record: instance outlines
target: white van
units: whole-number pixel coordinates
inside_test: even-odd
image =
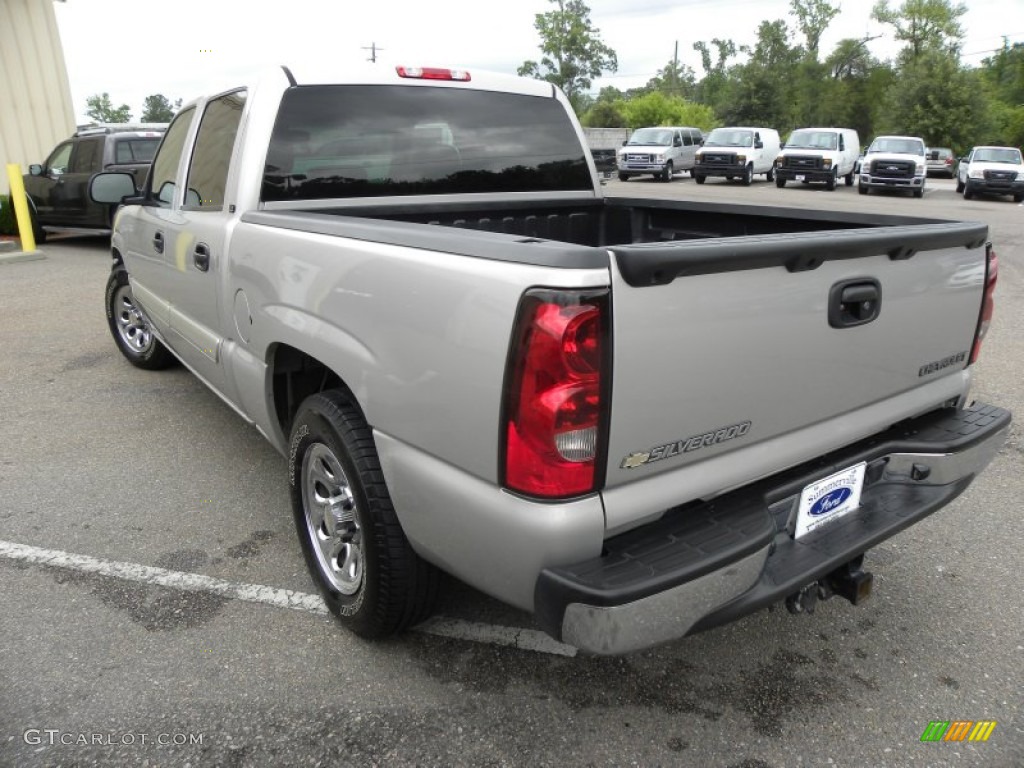
[[[697,153],[693,176],[698,184],[703,184],[707,176],[721,176],[727,179],[740,178],[746,186],[751,183],[755,174],[764,174],[769,182],[773,180],[775,161],[780,151],[780,139],[777,130],[761,127],[726,127],[713,129],[705,140],[703,146]]]
[[[793,130],[777,159],[775,173],[776,187],[783,188],[788,180],[805,183],[824,182],[828,190],[834,190],[841,176],[848,187],[854,184],[855,168],[860,152],[860,140],[857,132],[853,129],[828,127],[824,128],[804,128]]]
[[[700,145],[702,135],[699,129],[691,127],[667,127],[649,127],[637,129],[618,152],[617,164],[619,181],[627,181],[630,177],[649,174],[664,181],[670,181],[676,171],[693,170],[696,151]]]

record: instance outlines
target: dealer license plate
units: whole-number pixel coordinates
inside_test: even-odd
[[[796,181],[802,182],[806,179],[805,175],[799,175],[799,174],[794,177]]]
[[[859,507],[866,467],[866,463],[862,462],[806,486],[801,493],[794,536],[798,539],[834,521]]]

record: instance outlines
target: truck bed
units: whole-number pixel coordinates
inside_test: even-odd
[[[793,270],[814,268],[827,260],[861,257],[871,252],[885,253],[894,259],[909,258],[918,252],[957,246],[980,248],[987,236],[987,226],[979,222],[955,222],[917,217],[695,202],[622,198],[588,199],[573,201],[476,202],[471,206],[458,203],[402,203],[255,212],[243,215],[243,221],[396,244],[429,247],[440,238],[422,228],[394,227],[393,223],[423,224],[513,236],[505,240],[441,237],[449,250],[473,256],[518,261],[531,258],[527,251],[499,247],[507,243],[566,244],[612,249],[620,269],[630,285],[665,283],[678,275],[784,265]],[[556,267],[550,248],[544,248],[535,263]],[[568,267],[579,266],[580,254],[567,249],[562,255]],[[652,244],[670,244],[670,248],[651,248]],[[757,238],[741,244],[733,238]]]

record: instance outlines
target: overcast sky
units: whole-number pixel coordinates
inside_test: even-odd
[[[539,59],[539,38],[533,26],[535,15],[554,7],[545,0],[362,0],[289,0],[264,4],[250,0],[68,0],[55,4],[78,121],[85,122],[86,97],[108,91],[114,105],[128,104],[137,120],[145,97],[159,92],[174,101],[241,84],[247,75],[265,64],[336,63],[341,73],[346,63],[367,60],[371,43],[381,48],[380,63],[475,68],[512,73],[526,59]],[[607,84],[624,89],[643,85],[671,60],[678,40],[680,60],[700,74],[700,58],[692,48],[693,41],[730,38],[739,44],[753,44],[760,21],[782,19],[795,31],[787,0],[590,0],[591,20],[603,39],[618,54],[619,72],[594,83],[594,91]],[[968,0],[964,61],[973,65],[1002,45],[1002,34],[1014,42],[1024,42],[1024,0]],[[898,51],[889,29],[869,20],[873,0],[841,0],[842,14],[833,20],[822,41],[821,56],[825,57],[840,38],[884,34],[870,45],[875,56],[888,59]]]

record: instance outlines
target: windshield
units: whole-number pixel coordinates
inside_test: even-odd
[[[284,95],[267,153],[262,194],[263,201],[474,193],[592,190],[593,185],[583,148],[562,105],[553,98],[446,87],[322,85],[292,87]]]
[[[786,149],[812,149],[835,150],[837,147],[838,141],[836,133],[827,131],[815,131],[799,130],[792,133],[786,143]]]
[[[753,144],[753,132],[748,130],[718,129],[713,129],[705,141],[703,146],[734,147],[751,147]]]
[[[627,145],[647,145],[670,146],[672,145],[673,134],[671,130],[651,128],[643,128],[635,131],[631,136]]]
[[[974,157],[974,161],[1013,164],[1017,165],[1021,164],[1021,156],[1020,151],[1014,148],[984,148],[976,150]]]
[[[913,139],[889,138],[879,138],[874,141],[868,149],[868,153],[878,153],[882,152],[887,153],[925,155],[925,148],[922,141]]]

